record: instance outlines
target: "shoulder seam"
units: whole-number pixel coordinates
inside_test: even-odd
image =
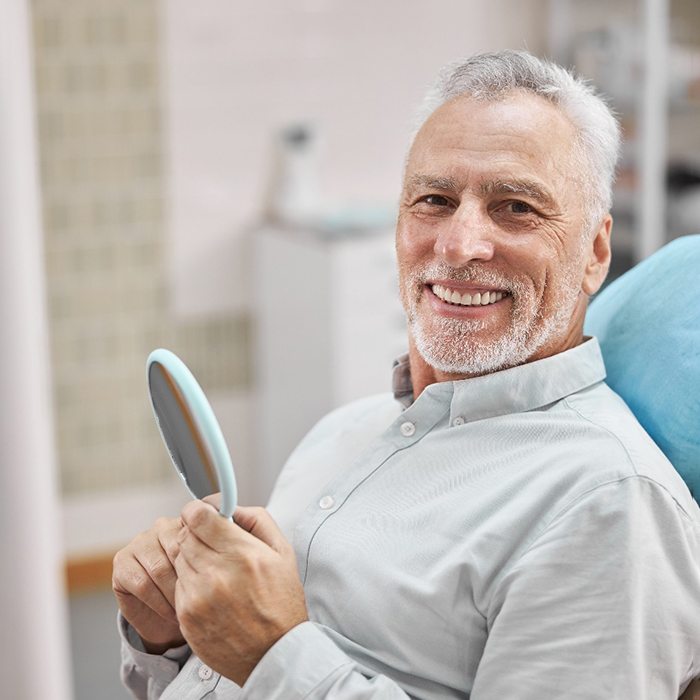
[[[588,488],[566,504],[555,514],[547,525],[537,536],[523,553],[524,556],[538,540],[569,511],[586,497],[597,490],[614,485],[619,485],[626,481],[635,480],[644,481],[657,487],[666,494],[668,498],[672,501],[677,509],[692,526],[696,527],[698,524],[671,492],[667,489],[665,485],[656,480],[651,477],[636,472],[634,474],[604,481]]]
[[[507,571],[503,571],[495,584],[496,589],[500,588],[503,581],[519,564],[545,535],[554,526],[572,509],[585,498],[595,491],[614,485],[618,485],[631,480],[644,481],[657,487],[666,494],[682,517],[693,529],[700,529],[700,524],[692,517],[663,484],[647,476],[636,473],[631,475],[608,480],[590,487],[578,495],[562,507],[511,564],[507,567]],[[485,618],[490,620],[490,612]]]
[[[631,467],[636,475],[640,475],[627,447],[617,435],[606,427],[592,420],[569,402],[569,397],[567,397],[562,401],[566,406],[583,420],[603,431],[613,438],[622,449]]]
[[[668,495],[674,502],[679,510],[694,524],[695,521],[685,508],[668,489],[665,485],[655,479],[639,473],[635,463],[627,447],[621,439],[613,432],[606,427],[594,421],[570,403],[567,396],[563,401],[567,407],[579,416],[583,420],[605,432],[615,440],[620,446],[624,452],[636,476],[643,478],[656,485],[668,494]],[[664,454],[664,456],[675,472],[675,468],[670,462]],[[628,477],[622,477],[616,481],[621,481]],[[611,482],[603,482],[599,486]],[[651,436],[647,437],[653,442]],[[633,418],[635,415],[630,412]],[[639,426],[644,430],[643,426]]]

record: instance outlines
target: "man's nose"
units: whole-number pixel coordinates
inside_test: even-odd
[[[472,261],[477,260],[487,261],[492,259],[494,254],[494,246],[488,235],[488,222],[483,221],[483,215],[473,210],[469,212],[456,212],[444,226],[441,230],[435,242],[434,253],[452,267],[462,267]]]

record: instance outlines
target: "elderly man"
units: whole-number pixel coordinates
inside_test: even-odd
[[[676,699],[700,672],[700,512],[678,475],[621,401],[604,383],[605,372],[596,340],[582,336],[587,299],[602,286],[610,262],[610,195],[619,142],[617,123],[603,102],[565,70],[518,51],[477,56],[447,70],[429,100],[428,115],[414,139],[407,161],[397,231],[401,294],[409,325],[409,352],[394,368],[394,397],[371,397],[335,411],[316,426],[287,461],[266,510],[239,508],[235,527],[204,502],[189,502],[178,519],[161,519],[115,557],[114,587],[121,609],[124,681],[139,698],[338,698],[493,698]]]

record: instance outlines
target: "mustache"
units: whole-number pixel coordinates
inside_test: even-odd
[[[460,268],[453,268],[444,263],[437,263],[423,268],[414,272],[412,276],[415,283],[422,285],[428,281],[437,279],[446,281],[467,282],[479,285],[495,287],[509,291],[513,291],[520,286],[517,281],[492,269],[484,269],[477,265],[471,265]]]

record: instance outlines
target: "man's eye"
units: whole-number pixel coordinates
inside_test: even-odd
[[[440,207],[449,206],[450,202],[446,197],[439,195],[432,194],[422,197],[419,201],[419,203],[423,203],[432,206]]]
[[[524,202],[520,201],[512,201],[507,203],[506,207],[511,213],[516,214],[526,214],[534,212],[534,209],[528,204]]]

